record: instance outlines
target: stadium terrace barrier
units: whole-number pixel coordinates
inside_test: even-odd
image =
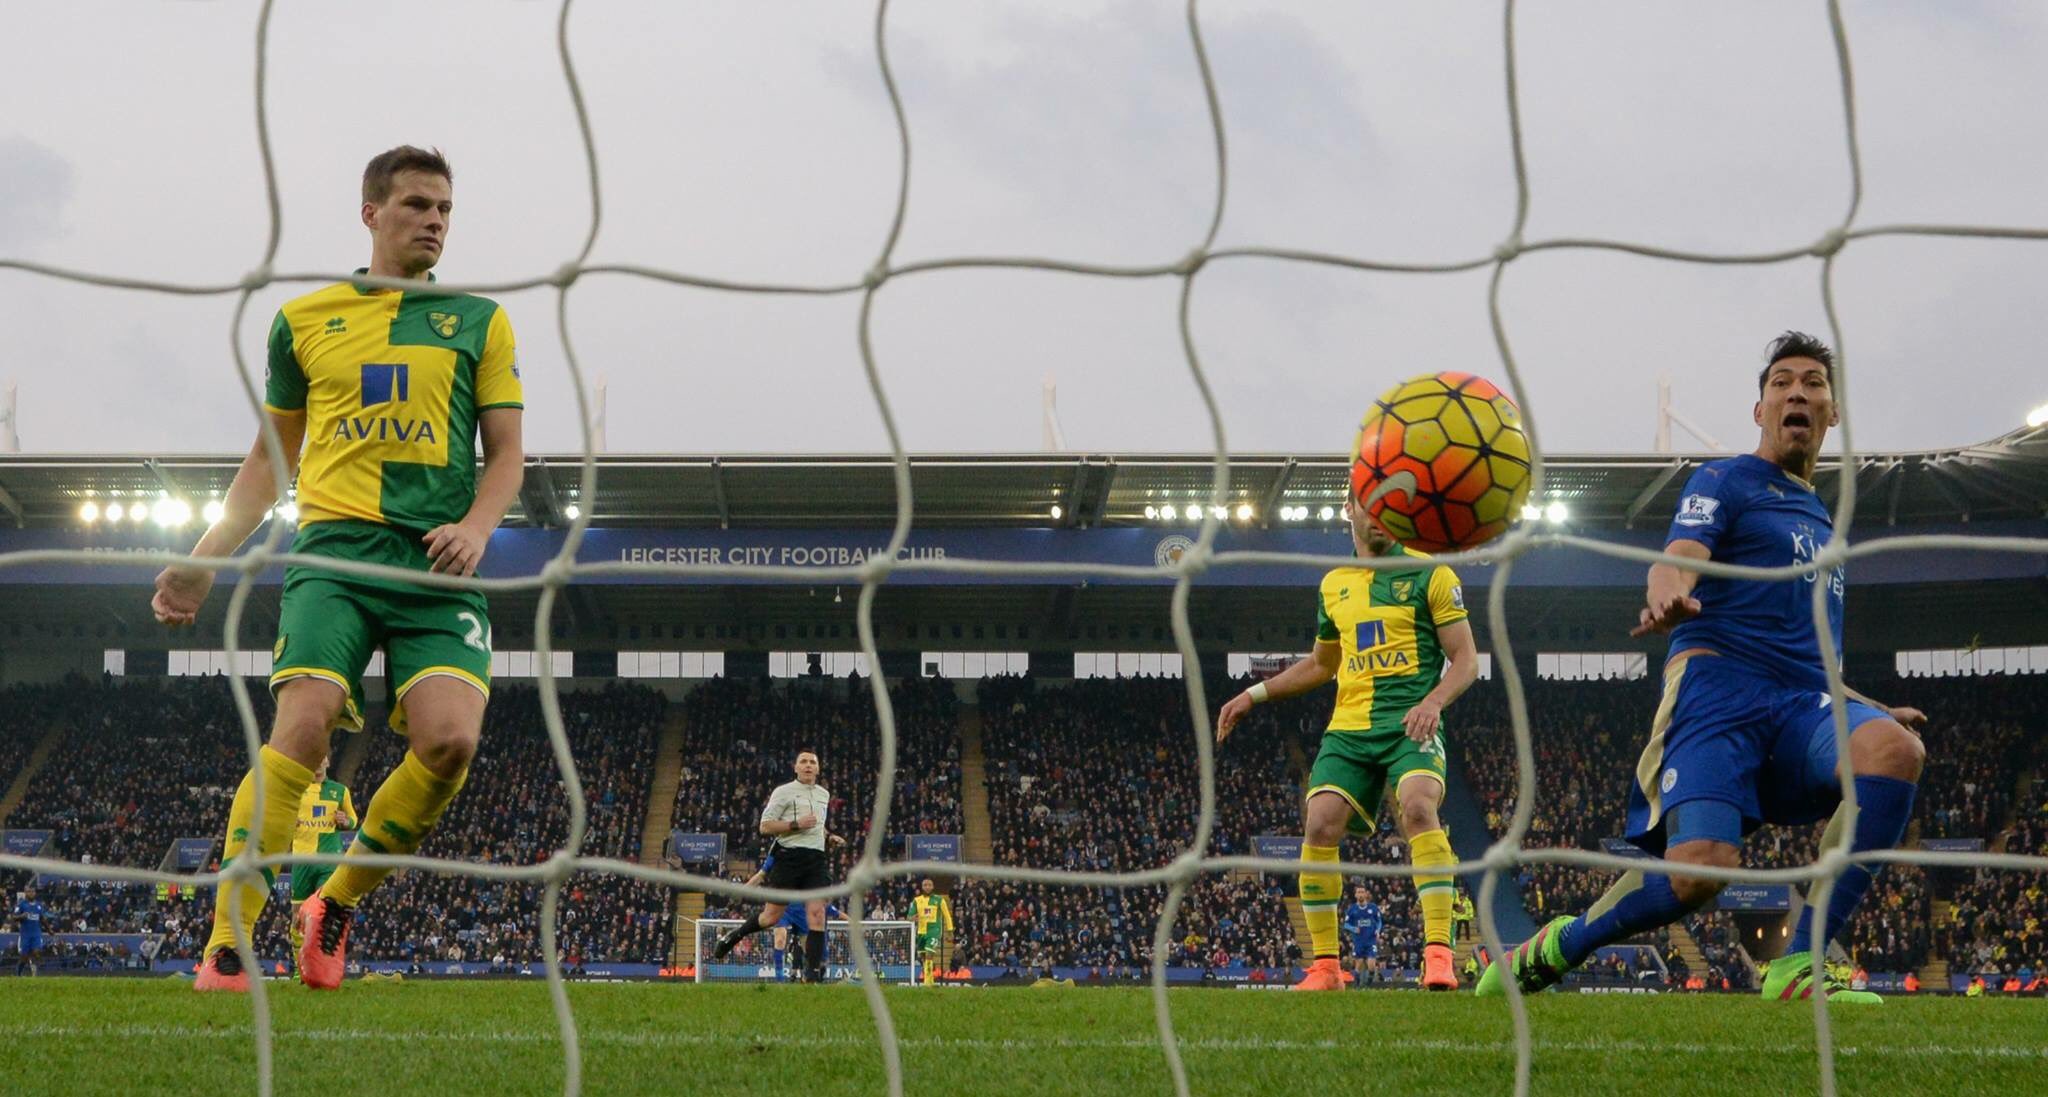
[[[116,958],[134,957],[145,960],[155,953],[161,940],[159,934],[70,933],[59,932],[43,934],[43,951],[47,956],[65,948],[85,948],[104,947],[114,951]],[[11,959],[19,954],[20,934],[14,931],[0,932],[0,971],[12,971]]]

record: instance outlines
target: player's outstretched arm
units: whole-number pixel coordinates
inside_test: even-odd
[[[1651,633],[1665,633],[1701,612],[1700,602],[1691,596],[1701,573],[1666,563],[1657,563],[1649,569],[1645,605],[1639,613],[1639,624],[1631,630],[1631,636],[1641,636]],[[1691,559],[1707,561],[1712,551],[1700,541],[1675,540],[1665,546],[1665,552]]]
[[[223,557],[233,554],[264,521],[278,500],[278,476],[263,438],[260,434],[237,472],[223,503],[223,516],[202,535],[191,554],[200,557]],[[216,578],[213,571],[188,565],[172,565],[156,577],[152,608],[156,620],[165,625],[192,625]],[[283,478],[287,483],[296,475],[306,427],[304,410],[287,412],[271,410],[267,413],[278,434],[286,465]]]
[[[485,464],[472,507],[462,521],[437,527],[422,537],[433,571],[465,576],[474,575],[482,560],[491,534],[497,529],[521,485],[523,477],[523,410],[517,407],[495,407],[482,410],[478,418]]]
[[[1317,688],[1334,678],[1342,658],[1342,648],[1339,642],[1318,641],[1312,653],[1266,681],[1258,683],[1230,699],[1219,712],[1216,723],[1216,740],[1221,744],[1255,704],[1267,700],[1291,697]]]
[[[1917,732],[1925,725],[1927,718],[1923,711],[1909,706],[1889,706],[1844,684],[1845,695],[1851,699],[1884,711],[1895,721],[1908,730]]]

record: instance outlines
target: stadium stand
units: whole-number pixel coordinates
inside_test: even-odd
[[[987,780],[997,863],[1070,869],[1129,870],[1156,867],[1171,860],[1193,838],[1199,797],[1185,683],[1175,678],[1093,679],[1053,687],[1027,677],[990,679],[979,688],[987,755]],[[1084,967],[1107,978],[1132,976],[1148,964],[1161,889],[1056,889],[1007,883],[969,886],[960,901],[968,962],[1013,968]],[[1303,699],[1258,710],[1218,752],[1217,820],[1210,847],[1213,853],[1247,853],[1254,835],[1299,833],[1301,774],[1286,744],[1314,705]],[[1207,876],[1191,888],[1175,932],[1174,962],[1197,967],[1245,966],[1282,969],[1298,952],[1285,901],[1292,879]],[[1397,891],[1385,904],[1392,938],[1407,931],[1410,898]],[[1386,844],[1376,838],[1351,842],[1346,854],[1362,860],[1384,860]],[[1213,681],[1208,696],[1221,699],[1242,685]]]
[[[894,832],[963,833],[959,729],[961,692],[980,705],[994,859],[1006,864],[1129,870],[1165,864],[1193,834],[1197,794],[1185,685],[1178,678],[1048,681],[1025,677],[989,679],[964,692],[943,679],[905,679],[891,687],[901,731]],[[674,705],[653,689],[617,683],[563,693],[566,726],[591,799],[588,852],[636,857],[660,725],[675,711],[685,730],[673,826],[726,833],[738,873],[763,846],[754,830],[762,795],[782,780],[799,743],[823,751],[839,834],[862,841],[878,762],[872,703],[861,680],[711,680]],[[51,727],[68,729],[6,825],[51,831],[58,856],[95,863],[158,866],[175,838],[216,836],[246,750],[223,678],[75,679],[61,686],[17,686],[0,693],[0,777],[12,778]],[[2048,698],[2027,678],[1907,678],[1863,684],[1874,694],[1927,709],[1930,757],[1913,838],[1974,839],[2015,852],[2040,852],[2048,842],[2048,782],[2019,780],[2048,770]],[[1861,967],[1897,973],[1945,960],[1954,971],[2029,984],[2048,967],[2048,900],[2038,875],[1957,871],[1929,874],[1897,865],[1886,872],[1846,943]],[[1082,968],[1103,979],[1144,977],[1161,890],[1050,888],[1005,882],[955,887],[958,961],[1024,972],[1055,966]],[[1626,781],[1657,691],[1653,681],[1529,682],[1541,793],[1530,844],[1591,848],[1620,833]],[[428,844],[431,855],[524,864],[547,856],[566,831],[565,805],[532,686],[500,684],[470,786]],[[370,898],[354,941],[360,961],[459,961],[482,968],[529,969],[538,954],[538,888],[401,872]],[[1214,853],[1249,853],[1254,835],[1298,832],[1302,773],[1321,733],[1325,695],[1259,707],[1220,752]],[[1277,977],[1300,954],[1289,914],[1290,876],[1206,876],[1190,892],[1173,935],[1172,963],[1198,968],[1253,967]],[[160,959],[191,958],[202,940],[212,896],[187,889],[43,881],[50,932],[161,934]],[[560,936],[571,960],[665,963],[673,936],[673,892],[625,880],[580,876],[565,893]],[[1672,933],[1650,939],[1663,971],[1620,956],[1593,977],[1737,990],[1753,985],[1748,946],[1728,912],[1706,912],[1687,920],[1693,960]],[[1496,831],[1514,809],[1512,749],[1500,686],[1483,682],[1452,710],[1452,765]],[[1605,873],[1548,866],[1520,872],[1522,897],[1537,917],[1584,908],[1609,882]],[[1387,916],[1381,956],[1389,968],[1413,967],[1420,949],[1411,890],[1398,878],[1371,884]],[[1750,864],[1777,867],[1812,858],[1819,826],[1766,831],[1748,845]],[[378,729],[353,786],[360,806],[401,755],[401,740]],[[118,970],[147,960],[117,946],[65,946],[54,959],[80,970]],[[1346,843],[1347,859],[1403,864],[1407,851],[1384,815],[1375,833]],[[259,948],[283,956],[284,904],[274,904],[259,928]],[[872,914],[901,916],[908,902],[907,880],[871,895]],[[5,882],[11,896],[28,881],[18,872]],[[1212,698],[1243,685],[1215,680]]]
[[[540,715],[539,692],[530,686],[495,687],[469,783],[423,849],[430,856],[518,865],[544,860],[567,839],[567,802]],[[538,960],[540,887],[442,875],[399,872],[366,899],[353,936],[353,957],[364,960],[425,960],[522,964]],[[636,858],[657,730],[668,704],[661,694],[643,686],[614,684],[562,694],[564,723],[590,805],[584,850],[596,856]],[[563,952],[576,966],[587,959],[664,963],[670,937],[669,890],[633,881],[585,877],[565,888],[559,931]],[[356,784],[359,807],[403,756],[403,740],[381,732]]]

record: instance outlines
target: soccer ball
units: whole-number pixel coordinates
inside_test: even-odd
[[[1408,379],[1381,395],[1363,418],[1353,451],[1350,479],[1351,500],[1405,546],[1428,553],[1475,548],[1504,532],[1521,510],[1530,487],[1529,446],[1517,405],[1491,381],[1468,373],[1445,372]]]

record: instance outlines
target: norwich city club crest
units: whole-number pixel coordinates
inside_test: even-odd
[[[1408,602],[1413,594],[1414,586],[1413,580],[1407,579],[1392,580],[1393,601],[1398,602]]]
[[[435,333],[445,339],[454,337],[460,327],[461,318],[458,314],[439,312],[429,312],[428,317],[430,326]]]

